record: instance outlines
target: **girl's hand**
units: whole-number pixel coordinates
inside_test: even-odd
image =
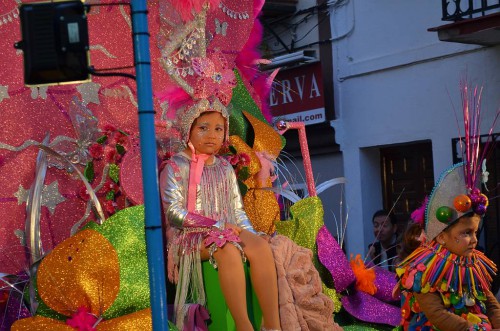
[[[233,224],[227,223],[225,225],[226,229],[231,229],[233,231],[234,235],[239,236],[242,230],[242,228]]]
[[[270,242],[271,238],[271,236],[266,233],[262,232],[258,232],[257,235],[262,238],[268,242]]]

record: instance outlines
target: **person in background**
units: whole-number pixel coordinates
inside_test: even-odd
[[[406,257],[412,253],[415,249],[419,247],[422,242],[425,238],[424,226],[425,222],[425,210],[428,200],[426,196],[420,207],[413,211],[410,216],[410,219],[405,230],[401,236],[401,240],[398,249],[398,257],[394,264],[397,265],[402,261],[406,259]]]
[[[394,215],[385,210],[377,210],[372,217],[373,228],[375,239],[374,243],[369,245],[368,260],[373,264],[393,272],[395,269],[395,265],[394,261],[398,254],[396,235],[397,229],[397,220]]]

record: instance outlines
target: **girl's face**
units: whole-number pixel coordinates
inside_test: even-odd
[[[453,225],[448,229],[440,233],[437,237],[437,241],[445,246],[451,253],[461,256],[470,257],[477,244],[477,237],[476,237],[481,217],[475,214],[471,216],[465,216],[459,219],[456,224]]]
[[[193,122],[190,133],[189,140],[192,144],[197,154],[204,154],[213,155],[217,153],[222,146],[225,136],[225,121],[222,115],[218,112],[206,112],[201,115]]]

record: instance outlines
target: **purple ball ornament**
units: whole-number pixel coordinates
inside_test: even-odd
[[[447,224],[452,220],[453,215],[453,211],[450,207],[446,206],[440,206],[436,211],[436,218],[441,222]]]
[[[474,189],[471,189],[470,195],[472,196],[473,195],[480,195],[481,193],[480,189],[476,188],[472,188]]]
[[[487,207],[489,204],[489,203],[488,199],[486,195],[481,193],[479,196],[479,204],[484,205]]]
[[[481,194],[475,194],[471,192],[471,194],[469,196],[471,200],[472,204],[473,208],[474,207],[480,204],[482,199],[480,195]]]
[[[276,123],[276,126],[279,131],[280,130],[285,130],[287,127],[287,123],[283,120],[281,120]]]
[[[482,204],[479,204],[473,208],[474,213],[481,216],[485,214],[487,209],[486,205]]]

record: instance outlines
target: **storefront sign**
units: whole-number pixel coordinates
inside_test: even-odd
[[[323,86],[320,62],[314,63],[286,70],[280,71],[274,81],[270,94],[269,103],[273,117],[275,122],[280,120],[291,121],[298,121],[303,122],[307,125],[325,122],[326,120],[324,104]]]

